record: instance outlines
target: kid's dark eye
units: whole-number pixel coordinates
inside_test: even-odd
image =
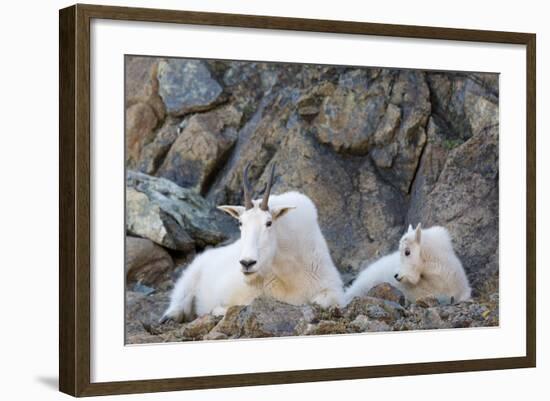
[[[406,249],[404,253],[405,253],[405,256],[409,256],[410,254],[410,250],[408,249]]]
[[[273,224],[271,223],[273,222],[269,221],[267,222],[266,223],[266,227],[269,227]]]
[[[238,223],[239,226],[242,226],[242,222],[240,220]]]

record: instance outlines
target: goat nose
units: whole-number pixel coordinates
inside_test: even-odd
[[[244,260],[240,260],[240,264],[245,268],[247,269],[251,267],[255,264],[256,264],[256,261],[254,260],[246,259],[242,259]]]

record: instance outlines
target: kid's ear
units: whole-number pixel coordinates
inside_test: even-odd
[[[231,216],[237,219],[239,219],[240,215],[246,210],[245,207],[241,206],[235,206],[223,205],[221,206],[217,206],[217,209],[221,210],[225,212]]]
[[[277,207],[272,209],[271,212],[271,213],[273,220],[275,220],[283,216],[288,212],[291,210],[297,208],[293,206],[284,206],[282,207]]]
[[[413,228],[411,224],[410,223],[407,230],[407,234],[408,232],[412,232],[413,230]]]
[[[421,223],[419,223],[416,228],[415,231],[415,241],[418,243],[420,243],[421,239]]]

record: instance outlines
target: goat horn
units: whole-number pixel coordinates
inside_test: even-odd
[[[275,164],[273,163],[271,170],[266,187],[266,189],[261,203],[260,208],[265,211],[268,211],[268,202],[269,198],[275,170]]]
[[[244,170],[243,177],[243,181],[244,201],[244,205],[246,210],[254,208],[253,207],[253,205],[251,195],[251,190],[250,185],[248,179],[248,172],[249,164],[247,164]]]

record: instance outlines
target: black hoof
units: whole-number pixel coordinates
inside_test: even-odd
[[[163,324],[171,322],[174,322],[174,319],[172,317],[165,315],[159,319],[159,324]]]

